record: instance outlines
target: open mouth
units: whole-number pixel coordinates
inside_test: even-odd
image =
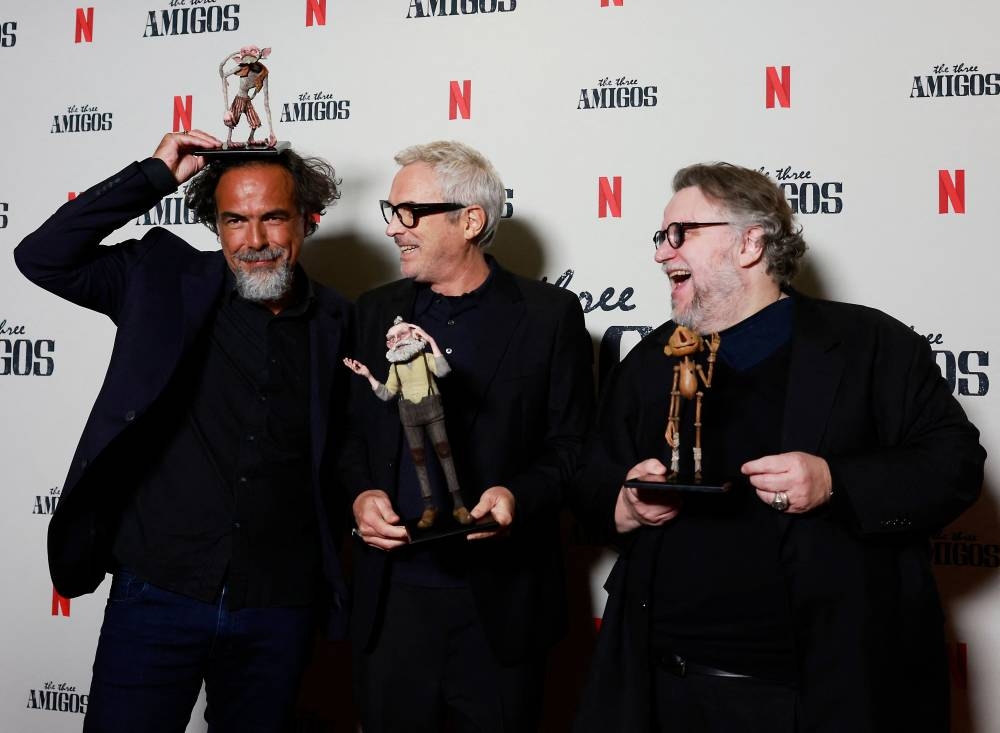
[[[400,245],[400,250],[402,254],[405,254],[416,250],[418,247],[414,245]]]
[[[674,285],[678,285],[690,279],[691,275],[690,271],[682,269],[677,269],[667,273],[669,278]]]

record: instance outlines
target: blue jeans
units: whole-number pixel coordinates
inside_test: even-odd
[[[251,608],[227,611],[223,594],[216,603],[204,603],[154,586],[123,568],[114,574],[97,649],[84,731],[106,733],[184,733],[204,679],[207,698],[206,719],[210,733],[230,731],[272,733],[279,732],[290,716],[303,669],[308,661],[316,618],[313,608]]]

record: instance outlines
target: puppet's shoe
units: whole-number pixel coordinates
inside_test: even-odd
[[[427,506],[424,510],[417,524],[418,529],[429,529],[434,523],[436,518],[437,510],[435,506]]]
[[[467,509],[463,506],[456,507],[452,514],[456,521],[463,525],[467,525],[471,523],[472,519]]]

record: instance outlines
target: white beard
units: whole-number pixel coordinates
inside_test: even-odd
[[[409,361],[424,351],[426,344],[422,341],[415,338],[410,338],[399,342],[391,349],[386,354],[386,359],[391,363],[404,363]]]

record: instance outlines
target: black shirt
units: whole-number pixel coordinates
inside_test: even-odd
[[[265,306],[239,297],[231,272],[212,316],[183,359],[170,384],[144,417],[127,432],[117,450],[120,479],[136,486],[125,508],[114,548],[114,558],[154,585],[207,602],[217,599],[225,584],[227,607],[305,606],[318,596],[321,567],[318,527],[312,492],[309,440],[309,318],[315,307],[310,284],[300,269],[296,274],[293,304],[276,316]]]
[[[687,494],[679,518],[663,527],[652,592],[652,646],[660,652],[673,651],[695,662],[777,681],[795,679],[788,591],[779,560],[781,530],[780,515],[762,501],[738,470],[745,461],[780,452],[781,425],[785,399],[793,308],[791,299],[784,299],[721,333],[721,346],[711,389],[704,390],[703,439],[705,474],[733,479],[733,488],[725,495]],[[682,459],[691,460],[694,403],[687,400],[682,409]]]
[[[436,382],[445,406],[446,424],[449,412],[460,408],[460,403],[469,390],[464,383],[467,375],[476,373],[484,367],[479,364],[480,344],[490,336],[482,301],[489,295],[496,263],[492,257],[487,256],[490,272],[485,281],[473,291],[459,296],[444,296],[433,291],[428,285],[418,283],[412,320],[435,339],[451,367],[451,373]],[[460,537],[398,550],[393,552],[392,581],[427,587],[461,587],[467,584],[467,575],[471,551],[465,537]],[[397,502],[398,512],[406,519],[419,517],[424,507],[412,458],[404,438],[401,448]],[[454,506],[434,450],[427,450],[426,455],[427,467],[435,503],[440,512],[450,513]],[[486,487],[462,487],[463,493],[470,498],[477,497]],[[454,438],[449,433],[449,441],[454,445]]]

